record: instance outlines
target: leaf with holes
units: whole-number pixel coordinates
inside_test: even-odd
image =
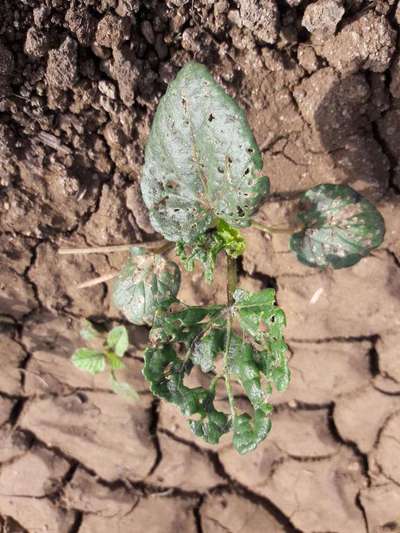
[[[180,272],[178,267],[174,262],[166,260],[160,255],[147,254],[142,248],[132,248],[131,256],[123,269],[116,279],[113,288],[113,303],[131,323],[138,325],[151,325],[157,310],[168,305],[175,297],[178,292],[180,284]]]
[[[264,374],[268,382],[273,383],[278,391],[286,390],[290,380],[290,373],[287,362],[287,346],[284,341],[283,330],[286,324],[284,311],[275,304],[275,289],[266,289],[253,294],[241,289],[237,289],[233,295],[235,302],[234,309],[242,329],[254,342],[257,349],[253,355],[258,367]]]
[[[348,186],[327,184],[321,184],[307,191],[302,195],[298,218],[305,228],[301,231],[293,234],[290,243],[291,249],[302,263],[314,267],[325,267],[330,266],[336,269],[352,266],[383,242],[385,227],[383,218],[377,209],[365,198]]]
[[[261,410],[256,410],[253,418],[246,413],[239,415],[235,418],[233,429],[233,446],[241,455],[249,452],[256,448],[258,444],[266,438],[271,428],[271,419]]]
[[[186,372],[185,362],[180,359],[172,346],[167,345],[159,348],[148,348],[144,355],[145,360],[143,372],[144,376],[149,383],[151,391],[158,396],[174,404],[179,407],[183,415],[188,416],[196,415],[198,417],[189,419],[189,425],[194,433],[210,443],[218,443],[220,437],[230,429],[230,423],[226,414],[216,410],[213,404],[215,397],[215,388],[206,389],[202,387],[189,388],[184,384],[184,376]]]
[[[221,219],[235,227],[250,226],[251,217],[269,190],[269,178],[257,176],[262,167],[262,157],[244,113],[235,102],[214,80],[212,76],[203,65],[192,62],[183,67],[160,101],[153,122],[145,153],[145,162],[141,183],[143,198],[149,210],[151,222],[156,230],[169,240],[190,243],[215,225],[216,219]]]

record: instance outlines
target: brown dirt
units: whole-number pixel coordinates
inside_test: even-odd
[[[1,217],[0,250],[0,532],[27,532],[214,533],[289,532],[382,533],[400,531],[400,361],[400,238],[400,60],[399,47],[400,3],[396,0],[215,0],[75,0],[3,0],[0,11],[0,185]],[[192,57],[205,64],[245,109],[261,148],[273,191],[256,218],[277,225],[292,215],[291,199],[300,191],[321,182],[348,183],[378,204],[385,217],[388,232],[382,248],[348,270],[319,272],[300,265],[288,251],[287,236],[267,240],[259,231],[244,231],[249,245],[242,263],[241,284],[248,289],[277,286],[279,303],[286,310],[293,380],[287,393],[276,394],[272,436],[253,453],[242,458],[233,452],[227,438],[214,448],[194,438],[176,409],[152,398],[140,373],[147,329],[130,328],[133,346],[124,375],[141,393],[141,403],[133,405],[112,394],[105,376],[91,377],[74,369],[68,358],[80,342],[78,333],[82,316],[107,324],[124,321],[111,306],[109,291],[105,285],[78,291],[77,283],[121,267],[124,256],[59,257],[56,247],[115,244],[155,239],[138,188],[143,149],[158,100],[179,68]],[[182,296],[189,304],[224,298],[223,279],[218,275],[215,288],[207,287],[197,273],[183,278]]]

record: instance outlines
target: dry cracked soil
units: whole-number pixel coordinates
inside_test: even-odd
[[[0,528],[1,532],[58,533],[224,533],[387,533],[400,531],[400,163],[400,3],[396,0],[2,0],[0,8],[0,361]],[[387,231],[383,246],[351,269],[323,272],[300,265],[288,251],[288,237],[280,235],[269,240],[256,230],[245,230],[248,246],[240,268],[240,283],[247,288],[276,287],[279,303],[287,313],[292,384],[286,393],[274,395],[273,431],[268,439],[253,453],[239,458],[227,440],[212,448],[193,437],[177,410],[151,397],[140,372],[147,333],[146,328],[130,328],[132,344],[124,377],[142,393],[135,405],[113,394],[106,377],[86,375],[73,368],[68,357],[80,343],[78,332],[83,316],[106,325],[125,323],[112,306],[107,285],[78,290],[78,283],[120,268],[124,255],[57,256],[57,248],[139,242],[157,238],[148,220],[138,186],[145,142],[158,100],[180,67],[192,58],[207,65],[217,79],[245,110],[263,152],[265,173],[271,178],[272,192],[256,217],[261,222],[279,224],[292,216],[294,198],[302,190],[322,182],[350,184],[374,202],[385,216]],[[189,304],[223,299],[223,279],[218,276],[214,289],[206,285],[197,273],[183,279],[182,298]]]

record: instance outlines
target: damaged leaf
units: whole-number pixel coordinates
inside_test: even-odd
[[[359,261],[382,243],[385,231],[384,219],[376,208],[365,198],[348,186],[343,185],[321,184],[307,191],[302,195],[298,219],[305,226],[303,230],[292,235],[290,243],[291,250],[296,254],[300,262],[312,267],[325,267],[330,266],[336,269],[352,266]]]
[[[203,65],[192,62],[182,68],[161,99],[156,112],[146,147],[141,187],[144,201],[149,210],[151,222],[155,229],[169,240],[191,243],[215,224],[215,219],[221,219],[235,227],[250,226],[251,217],[269,190],[269,178],[257,176],[262,167],[262,157],[243,111],[213,78]]]
[[[168,306],[178,292],[180,284],[180,272],[178,266],[173,262],[165,259],[160,255],[148,254],[141,248],[132,248],[131,256],[123,269],[116,279],[113,288],[113,302],[116,308],[120,310],[129,321],[137,325],[152,325],[156,310],[164,306]]]

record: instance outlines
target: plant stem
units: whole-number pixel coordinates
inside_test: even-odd
[[[252,221],[251,225],[255,228],[270,235],[275,234],[281,233],[282,234],[290,234],[298,230],[302,228],[298,226],[294,227],[284,227],[282,228],[266,226],[255,221]]]
[[[234,422],[236,414],[232,389],[231,383],[229,378],[228,361],[230,347],[232,335],[232,318],[229,313],[227,320],[226,338],[226,342],[223,363],[224,361],[224,375],[225,383],[228,399],[230,409],[232,418],[232,423]]]
[[[77,255],[97,253],[104,253],[102,254],[110,253],[128,251],[132,247],[138,247],[143,248],[150,249],[154,248],[154,251],[158,250],[165,251],[164,249],[167,245],[172,248],[174,244],[164,240],[160,240],[156,241],[141,243],[134,243],[130,244],[116,245],[96,247],[72,248],[60,248],[57,252],[61,255]]]
[[[233,294],[237,286],[237,280],[238,282],[237,273],[237,263],[235,259],[227,255],[227,302],[229,306],[233,304]]]
[[[226,255],[227,259],[227,293],[228,311],[225,348],[223,361],[224,365],[224,376],[226,389],[233,423],[235,419],[235,410],[234,401],[231,383],[229,377],[229,361],[228,361],[231,342],[232,334],[232,313],[230,308],[233,304],[233,294],[237,286],[238,277],[237,276],[237,265],[236,260],[228,255]]]
[[[86,288],[94,286],[111,280],[116,277],[119,273],[109,273],[93,279],[89,280],[78,285],[78,289]]]

